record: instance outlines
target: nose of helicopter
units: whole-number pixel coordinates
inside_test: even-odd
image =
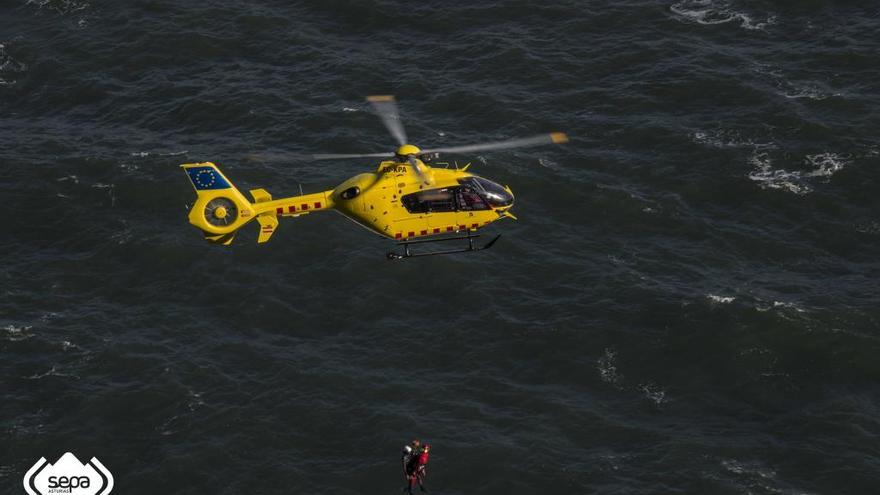
[[[511,207],[514,203],[514,196],[510,188],[485,179],[481,179],[484,181],[485,199],[493,208]]]

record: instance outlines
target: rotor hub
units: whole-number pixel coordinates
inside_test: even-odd
[[[396,152],[397,156],[405,157],[409,155],[417,155],[422,151],[417,147],[410,144],[405,144],[400,146]]]
[[[214,210],[214,216],[219,219],[222,219],[226,217],[228,213],[225,207],[222,206],[218,207]]]

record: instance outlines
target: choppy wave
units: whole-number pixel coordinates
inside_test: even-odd
[[[842,155],[828,152],[814,155],[807,155],[804,160],[804,164],[812,169],[805,170],[789,170],[773,168],[773,160],[768,151],[756,149],[749,159],[749,163],[754,167],[747,177],[758,183],[760,187],[767,189],[777,189],[800,195],[806,194],[814,190],[813,180],[819,178],[829,178],[844,168],[848,162],[848,158]]]
[[[758,141],[754,139],[743,136],[742,132],[732,129],[722,129],[700,130],[696,131],[691,134],[692,139],[695,143],[716,148],[747,148],[772,149],[776,147],[773,142]]]
[[[820,101],[832,97],[839,97],[844,94],[828,87],[828,84],[815,80],[800,80],[792,78],[778,65],[763,63],[755,63],[752,70],[773,85],[777,94],[789,99],[804,99]]]
[[[2,328],[5,335],[5,340],[12,341],[19,341],[28,339],[32,337],[32,335],[30,332],[31,326],[20,326],[8,325]]]
[[[707,298],[714,303],[727,304],[733,302],[737,297],[731,296],[720,296],[712,294],[707,294]]]
[[[28,65],[19,61],[12,57],[7,51],[5,43],[0,43],[0,86],[10,86],[15,84],[17,80],[12,78],[17,76],[16,75],[28,71]]]
[[[604,382],[618,386],[624,377],[619,373],[616,364],[617,352],[611,348],[606,348],[603,355],[597,361],[597,369],[599,372],[600,377]]]
[[[786,82],[781,89],[781,94],[787,98],[794,99],[799,99],[822,100],[832,97],[842,96],[841,93],[828,90],[821,87],[816,83],[796,83]]]
[[[62,15],[84,10],[88,8],[91,5],[87,2],[79,0],[27,0],[25,5],[32,5],[42,9],[50,10]]]
[[[617,389],[622,391],[627,390],[631,390],[638,391],[645,398],[646,398],[658,406],[668,401],[666,389],[653,382],[640,383],[634,387],[624,387],[624,376],[620,373],[616,362],[617,358],[617,351],[612,348],[606,348],[602,356],[597,359],[597,370],[602,381],[612,385]]]
[[[766,16],[761,20],[756,20],[753,15],[735,9],[730,2],[717,0],[685,0],[672,5],[669,9],[683,20],[704,25],[714,25],[732,23],[739,23],[740,27],[749,30],[763,30],[777,21],[775,16]]]

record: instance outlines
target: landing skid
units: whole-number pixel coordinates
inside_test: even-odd
[[[468,233],[467,235],[443,238],[439,239],[425,239],[401,242],[396,245],[403,248],[403,253],[390,252],[386,255],[388,260],[400,260],[413,257],[440,255],[480,251],[491,248],[501,235],[495,236],[492,240],[481,246],[475,245],[474,240],[481,236],[478,234],[472,234]],[[410,250],[410,245],[450,241],[456,240],[468,240],[468,246],[460,249],[453,249],[415,253]]]

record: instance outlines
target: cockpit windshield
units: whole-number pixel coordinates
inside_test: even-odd
[[[494,207],[503,207],[513,205],[513,196],[504,188],[498,184],[483,178],[475,176],[459,179],[459,183],[464,186],[468,186],[476,192],[488,203]]]

